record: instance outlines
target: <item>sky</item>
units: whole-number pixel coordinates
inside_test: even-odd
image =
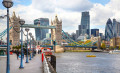
[[[81,12],[88,11],[90,12],[90,29],[97,28],[101,31],[100,32],[104,33],[106,23],[109,18],[113,19],[114,18],[118,21],[120,21],[120,0],[13,0],[14,4],[12,8],[10,8],[10,16],[12,16],[12,12],[15,11],[17,16],[19,15],[21,19],[23,17],[26,22],[26,24],[33,24],[34,19],[41,18],[49,18],[49,21],[54,20],[55,15],[57,14],[58,18],[62,20],[62,27],[64,31],[70,33],[70,34],[74,32],[75,33],[78,29],[78,25],[80,25],[81,19]],[[0,19],[0,32],[1,32],[5,29],[6,29],[6,19]],[[6,8],[3,7],[2,2],[4,0],[0,0],[0,16],[6,15]],[[34,29],[30,29],[34,36],[35,34],[35,33]],[[2,28],[3,26],[4,28]]]

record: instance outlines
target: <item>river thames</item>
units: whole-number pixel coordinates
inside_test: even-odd
[[[63,53],[57,53],[56,56],[56,69],[57,73],[120,73],[120,54],[115,54],[103,53],[87,52],[67,52]],[[86,55],[96,55],[96,57],[86,57]]]

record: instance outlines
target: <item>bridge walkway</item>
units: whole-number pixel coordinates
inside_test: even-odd
[[[23,63],[24,69],[19,69],[20,64],[20,60],[21,59],[17,60],[16,54],[12,54],[14,55],[10,55],[10,73],[43,73],[42,70],[43,72],[42,67],[42,65],[41,56],[42,55],[38,54],[33,58],[31,59],[33,60],[29,60],[29,63],[24,63],[26,62],[26,58],[24,58]],[[6,73],[6,58],[4,57],[0,59],[0,65],[1,63],[0,68],[0,73]],[[1,71],[1,69],[2,69],[2,70]]]

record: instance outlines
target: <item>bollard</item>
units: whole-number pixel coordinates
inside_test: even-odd
[[[43,52],[42,54],[42,63],[44,59],[44,57]]]

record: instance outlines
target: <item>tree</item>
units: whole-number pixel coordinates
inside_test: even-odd
[[[82,41],[78,41],[79,44],[85,43]]]
[[[120,49],[120,42],[119,44],[119,51]]]
[[[71,46],[75,46],[75,44],[74,43],[70,43],[67,45]]]
[[[101,46],[102,49],[105,49],[106,47],[105,43],[102,43]]]

